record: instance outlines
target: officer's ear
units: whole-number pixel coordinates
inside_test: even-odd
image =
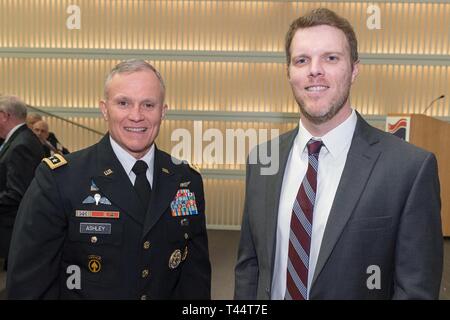
[[[165,118],[167,110],[168,110],[168,105],[166,104],[164,104],[162,110],[161,120]]]
[[[100,100],[99,103],[99,107],[103,116],[106,121],[108,121],[108,114],[107,110],[106,101],[104,100]]]

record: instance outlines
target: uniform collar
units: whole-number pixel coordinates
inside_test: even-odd
[[[134,165],[137,160],[142,160],[147,163],[148,167],[152,174],[153,177],[154,164],[155,154],[155,144],[153,143],[150,149],[142,158],[138,159],[135,158],[131,155],[124,149],[110,136],[109,136],[112,149],[119,161],[123,167],[127,175],[131,175],[130,174]]]

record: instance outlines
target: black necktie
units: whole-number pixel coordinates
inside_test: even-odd
[[[149,182],[146,176],[146,172],[148,167],[147,163],[141,160],[138,160],[133,167],[132,170],[136,175],[136,179],[135,182],[134,187],[146,211],[148,207],[151,195],[151,187]]]

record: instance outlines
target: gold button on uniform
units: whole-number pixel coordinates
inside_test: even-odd
[[[147,300],[147,295],[142,295],[140,299],[143,300]]]
[[[149,274],[149,270],[148,269],[144,269],[142,272],[142,278],[146,278]]]
[[[143,249],[147,249],[146,250],[150,248],[150,242],[149,241],[145,241],[143,247],[145,248]]]
[[[90,240],[91,240],[91,243],[97,243],[98,240],[96,236],[92,236]]]
[[[185,233],[184,236],[185,239],[187,240],[189,237],[188,233]]]

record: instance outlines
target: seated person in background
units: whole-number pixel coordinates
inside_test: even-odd
[[[62,153],[54,147],[48,140],[49,134],[49,128],[47,123],[43,120],[38,120],[40,121],[35,122],[32,127],[32,130],[36,135],[39,139],[43,147],[45,157],[49,157],[55,154],[56,153]]]
[[[45,121],[44,121],[47,128],[47,137],[45,140],[50,143],[53,148],[59,151],[58,153],[62,154],[66,154],[70,153],[68,149],[63,146],[58,140],[53,132],[49,132],[48,125]],[[37,134],[33,128],[36,123],[43,120],[41,115],[37,113],[30,113],[32,114],[28,114],[26,121],[28,127],[32,130]],[[46,150],[46,154],[47,156],[47,152]]]

